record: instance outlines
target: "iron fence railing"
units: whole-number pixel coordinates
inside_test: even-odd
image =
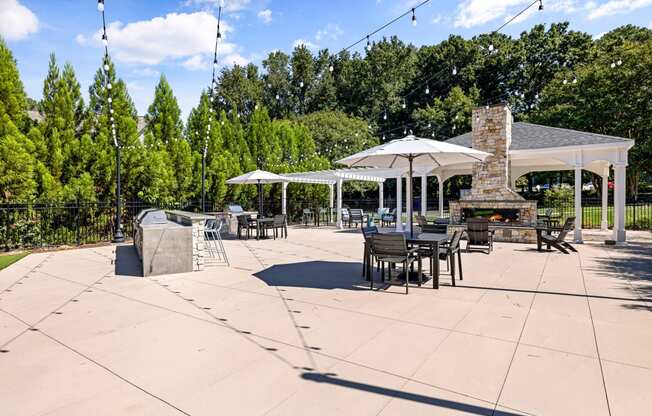
[[[115,219],[115,205],[114,201],[100,202],[77,201],[70,203],[36,202],[0,204],[0,248],[6,250],[25,248],[70,245],[79,245],[111,240],[114,233]],[[122,204],[122,224],[125,235],[133,236],[133,219],[143,209],[155,207],[166,209],[179,209],[196,212],[201,211],[201,205],[198,201],[164,204],[153,204],[137,201],[127,201]],[[628,229],[652,230],[652,198],[641,198],[626,202],[625,225]],[[582,228],[600,228],[602,220],[602,206],[600,197],[585,197],[582,201]],[[317,214],[321,208],[326,209],[329,203],[319,200],[295,200],[287,202],[288,222],[293,223],[301,222],[303,210],[308,209]],[[575,205],[572,199],[538,202],[539,213],[543,214],[549,207],[563,222],[567,217],[575,216]],[[362,209],[366,212],[375,212],[378,207],[378,198],[366,198],[362,199],[343,199],[343,206]],[[274,199],[264,202],[263,211],[267,216],[281,212],[281,202]],[[609,199],[607,214],[608,226],[612,228],[614,215],[613,201]],[[428,212],[437,212],[438,199],[435,197],[428,200]],[[385,198],[384,207],[391,209],[396,208],[396,200],[392,198]],[[222,204],[207,204],[206,211],[222,211]],[[419,212],[421,206],[419,197],[414,199],[413,212]],[[448,212],[448,199],[444,200],[444,217]],[[403,199],[403,212],[406,213],[406,201]],[[251,203],[248,207],[257,207],[257,201]]]

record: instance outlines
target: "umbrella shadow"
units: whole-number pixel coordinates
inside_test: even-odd
[[[361,263],[357,262],[313,261],[282,264],[277,264],[253,274],[270,286],[302,287],[306,288],[327,289],[368,290],[370,289],[360,286],[368,284],[361,276]]]

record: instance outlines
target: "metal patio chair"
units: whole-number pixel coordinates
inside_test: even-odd
[[[551,246],[554,247],[565,254],[569,254],[568,250],[575,252],[578,252],[571,244],[565,241],[567,235],[574,227],[575,217],[570,217],[566,219],[563,228],[550,227],[544,232],[537,234],[537,245],[539,250],[543,244],[546,244],[548,251]],[[554,235],[555,231],[558,235]]]
[[[209,219],[205,221],[204,236],[204,244],[209,257],[218,261],[223,262],[228,266],[230,265],[227,254],[222,241],[221,234],[223,227],[225,227],[225,222],[213,219]]]

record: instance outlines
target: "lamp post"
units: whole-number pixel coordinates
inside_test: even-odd
[[[111,93],[112,89],[112,85],[110,81],[110,72],[108,46],[108,38],[106,29],[105,8],[105,0],[98,0],[97,5],[97,10],[101,13],[102,21],[102,40],[104,47],[104,51],[103,68],[106,82],[105,86],[107,98],[108,113],[107,115],[111,124],[111,133],[116,151],[116,205],[115,226],[113,240],[114,244],[124,242],[125,238],[122,228],[121,221],[121,189],[120,168],[121,164],[120,157],[120,146],[117,137]]]

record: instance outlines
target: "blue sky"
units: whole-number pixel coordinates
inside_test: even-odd
[[[210,83],[212,54],[218,0],[106,0],[110,52],[116,63],[119,76],[125,80],[140,114],[144,114],[153,97],[154,88],[162,72],[170,81],[185,117],[198,100],[200,91]],[[299,41],[314,49],[325,48],[336,51],[362,37],[368,32],[420,2],[415,0],[222,0],[225,8],[223,19],[225,36],[220,58],[221,64],[260,62],[270,51],[278,49],[289,52]],[[71,61],[85,93],[100,62],[102,54],[99,33],[101,18],[96,8],[96,0],[0,0],[0,33],[7,41],[17,60],[25,88],[31,97],[40,99],[50,51],[55,52],[60,63]],[[418,25],[412,28],[408,16],[379,35],[396,35],[405,41],[418,45],[437,43],[452,33],[468,37],[493,30],[533,0],[434,0],[417,10]],[[504,33],[516,35],[535,24],[569,20],[573,29],[585,31],[596,36],[624,24],[652,27],[652,0],[543,0],[544,12],[538,12],[536,7],[505,29]]]

